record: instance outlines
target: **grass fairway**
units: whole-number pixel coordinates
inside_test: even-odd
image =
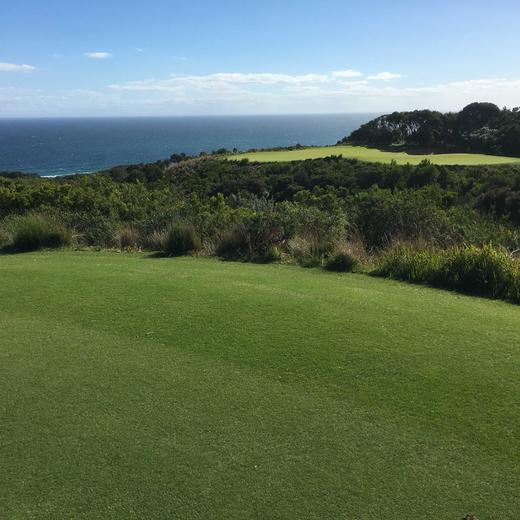
[[[481,154],[462,153],[418,155],[401,152],[391,152],[357,146],[332,146],[328,147],[318,147],[287,151],[263,151],[251,153],[238,154],[227,158],[233,160],[247,159],[258,162],[283,162],[322,158],[334,155],[341,155],[345,158],[354,158],[362,161],[388,163],[395,161],[399,164],[417,164],[426,159],[435,164],[442,165],[490,165],[514,163],[520,163],[520,158],[514,158]]]
[[[59,252],[0,257],[0,400],[2,409],[0,455],[0,518],[10,519],[319,519],[458,520],[467,512],[475,512],[480,520],[517,520],[520,509],[519,416],[520,307],[359,275],[339,275],[279,265],[254,265],[199,259],[154,259],[132,254]]]

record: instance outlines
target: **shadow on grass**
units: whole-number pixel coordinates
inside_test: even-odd
[[[31,252],[37,250],[24,250],[18,249],[13,246],[9,245],[5,246],[0,248],[0,255],[9,255],[26,253]]]
[[[356,143],[340,142],[339,145],[360,146],[369,149],[383,152],[404,153],[408,155],[429,155],[460,154],[494,155],[498,157],[502,156],[507,157],[507,156],[484,151],[478,151],[455,146],[442,148],[436,147],[413,146],[407,145],[377,145],[362,143]]]
[[[403,145],[376,145],[347,143],[353,146],[362,146],[369,149],[383,152],[404,153],[410,155],[437,155],[442,154],[475,153],[479,153],[469,150],[456,147],[439,148],[421,147],[414,147]]]

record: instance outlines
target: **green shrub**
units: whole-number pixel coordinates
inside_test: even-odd
[[[246,259],[249,255],[249,247],[248,238],[243,229],[239,227],[234,228],[229,230],[225,230],[217,239],[215,250],[218,257],[229,260]]]
[[[515,282],[515,275],[514,262],[506,251],[495,250],[492,246],[487,245],[481,248],[473,246],[457,247],[443,252],[443,263],[433,282],[439,285],[445,285],[450,288],[454,288],[464,292],[487,295],[493,297],[506,297]]]
[[[336,250],[326,259],[324,267],[327,271],[344,272],[351,272],[360,264],[360,260],[359,256],[355,250],[347,244],[345,244],[336,248]]]
[[[44,248],[57,248],[70,245],[72,238],[71,232],[64,226],[58,222],[47,219],[40,215],[34,214],[15,217],[10,223],[11,235],[12,235],[11,244],[12,248],[16,251],[23,252],[32,251]]]
[[[194,226],[188,223],[177,222],[171,225],[167,231],[167,232],[162,252],[169,256],[180,256],[189,254],[198,251],[201,247],[201,243],[195,228]]]
[[[398,243],[385,250],[378,259],[377,265],[374,274],[391,278],[419,283],[424,282],[432,282],[441,265],[441,258],[439,253],[433,250],[418,247],[410,244],[402,243]]]
[[[326,261],[324,266],[326,270],[340,272],[352,272],[357,265],[357,261],[349,252],[345,251],[337,251],[330,257]]]
[[[276,246],[271,246],[266,252],[262,260],[266,262],[272,262],[279,261],[281,258],[281,254],[280,249]]]
[[[146,234],[142,238],[142,248],[152,251],[164,251],[166,244],[168,236],[168,230],[156,230]]]
[[[143,246],[143,237],[141,232],[138,228],[131,226],[126,226],[118,229],[115,235],[115,240],[118,247],[122,250],[140,250]]]
[[[224,259],[263,262],[273,261],[280,258],[279,248],[284,242],[289,232],[282,216],[269,210],[264,212],[255,211],[240,215],[238,223],[221,233],[217,240],[216,249],[217,255]]]
[[[120,224],[117,220],[100,214],[96,212],[92,213],[85,211],[79,211],[77,212],[58,212],[59,220],[67,223],[68,227],[74,231],[75,240],[81,245],[103,247],[117,247],[118,245],[115,239],[118,227]]]
[[[319,199],[309,194],[304,194],[300,193],[297,198],[302,200],[298,203],[290,203],[286,202],[282,206],[286,214],[295,235],[309,238],[316,237],[320,237],[320,240],[331,244],[343,239],[347,233],[348,227],[348,222],[346,214],[343,210],[336,207],[337,203],[330,201],[328,196]],[[304,204],[313,204],[324,205],[326,209],[320,209],[314,206],[307,206]]]
[[[384,252],[379,258],[378,265],[372,274],[419,283],[425,282],[435,286],[456,290],[466,293],[504,299],[520,303],[520,262],[513,259],[506,251],[494,249],[490,244],[482,247],[468,246],[460,246],[440,251],[428,249],[422,249],[405,244],[399,244]]]
[[[513,302],[520,303],[520,260],[513,260],[513,280],[511,284],[508,289],[507,295],[507,299]]]
[[[386,189],[373,188],[357,194],[352,200],[353,223],[363,239],[367,249],[382,249],[397,240],[414,241],[425,239],[431,244],[450,245],[458,238],[453,235],[452,227],[445,212],[434,199],[434,194],[417,190],[405,190],[401,192],[396,192]]]
[[[334,242],[329,238],[311,234],[305,235],[301,234],[291,238],[288,242],[288,252],[295,260],[299,264],[304,267],[315,267],[323,265],[326,257],[330,255],[334,249]]]
[[[9,233],[5,230],[0,228],[0,249],[1,249],[8,245],[10,238]]]

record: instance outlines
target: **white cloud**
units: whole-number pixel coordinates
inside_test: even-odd
[[[169,79],[161,80],[148,79],[121,84],[109,85],[111,89],[117,90],[140,91],[167,91],[176,92],[180,89],[190,88],[199,89],[204,91],[211,90],[216,92],[234,90],[246,87],[253,88],[272,87],[277,86],[316,85],[328,83],[333,80],[332,76],[320,74],[309,74],[295,75],[275,73],[216,73],[207,75],[172,75]]]
[[[25,64],[16,64],[10,63],[0,62],[0,72],[27,72],[34,71],[36,68],[33,66]]]
[[[428,108],[446,111],[458,110],[473,101],[487,101],[510,107],[519,105],[520,79],[486,78],[426,85],[409,82],[404,86],[370,81],[362,77],[348,79],[330,72],[326,74],[236,73],[225,72],[205,75],[172,75],[163,79],[148,79],[112,85],[104,89],[92,90],[29,91],[11,87],[0,89],[0,116],[21,115],[201,115],[236,114],[375,112],[385,113],[397,110]]]
[[[339,71],[335,71],[331,74],[333,78],[340,78],[345,79],[359,77],[363,76],[363,73],[360,72],[355,70],[349,69],[347,70]]]
[[[381,81],[387,81],[389,80],[402,78],[402,75],[397,73],[387,72],[381,72],[379,73],[374,75],[368,76],[369,81],[370,80]]]
[[[130,99],[137,100],[148,96],[154,100],[147,101],[155,106],[164,105],[179,108],[179,104],[188,105],[198,113],[261,113],[334,112],[365,111],[382,112],[420,108],[429,108],[441,110],[458,110],[472,101],[490,101],[502,106],[514,106],[519,104],[518,95],[520,80],[494,79],[480,79],[424,86],[398,87],[375,83],[363,78],[348,81],[332,72],[328,74],[303,74],[297,75],[273,73],[219,73],[207,75],[175,75],[163,80],[149,79],[110,86],[110,90]]]
[[[84,53],[84,56],[90,59],[106,59],[111,57],[113,55],[109,52],[88,52]]]

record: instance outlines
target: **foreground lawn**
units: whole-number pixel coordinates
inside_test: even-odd
[[[409,519],[459,520],[467,512],[475,512],[480,520],[516,519],[520,510],[519,415],[520,307],[359,275],[339,275],[278,265],[263,266],[196,259],[151,259],[143,255],[63,252],[0,256],[0,397],[2,416],[0,427],[0,519],[94,518],[99,519]]]
[[[228,158],[232,160],[247,159],[258,162],[282,162],[321,158],[336,155],[341,155],[345,158],[353,158],[364,161],[388,163],[395,160],[397,164],[417,164],[426,159],[435,164],[442,165],[485,165],[515,163],[520,163],[520,158],[514,158],[481,154],[462,153],[418,155],[401,152],[391,152],[357,146],[332,146],[328,147],[318,147],[287,151],[266,151],[238,154]]]

